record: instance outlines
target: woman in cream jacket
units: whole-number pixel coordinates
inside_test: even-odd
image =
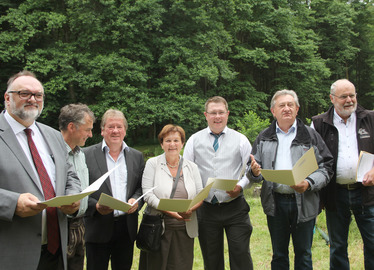
[[[169,124],[163,128],[158,137],[164,154],[152,158],[147,161],[143,175],[142,184],[143,193],[145,193],[155,186],[157,188],[143,196],[147,206],[145,212],[152,215],[164,215],[164,222],[165,230],[161,240],[161,247],[160,251],[154,252],[141,252],[139,265],[139,269],[145,269],[149,270],[154,269],[161,270],[166,269],[191,270],[193,265],[194,237],[198,236],[198,227],[196,214],[195,210],[202,205],[202,201],[184,213],[156,210],[161,198],[170,198],[173,186],[181,159],[180,153],[185,141],[185,132],[181,127]],[[203,188],[199,171],[197,165],[192,162],[187,160],[182,160],[182,168],[176,189],[173,199],[193,199]]]

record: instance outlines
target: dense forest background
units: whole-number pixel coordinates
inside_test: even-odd
[[[34,71],[45,87],[46,97],[44,112],[39,120],[57,128],[57,118],[61,107],[66,104],[80,102],[88,104],[98,118],[110,107],[122,110],[129,121],[128,139],[132,145],[154,141],[163,124],[175,123],[184,127],[188,135],[207,125],[203,113],[205,100],[214,95],[220,95],[228,99],[230,112],[229,125],[234,128],[238,127],[238,121],[248,112],[254,112],[262,119],[272,119],[269,110],[270,98],[275,91],[286,88],[296,90],[301,104],[299,115],[304,120],[325,111],[330,104],[328,95],[331,82],[346,77],[356,85],[359,103],[369,109],[373,109],[374,83],[374,1],[310,0],[299,1],[293,0],[132,0],[0,0],[0,88],[5,92],[7,79],[13,74],[23,69]],[[95,125],[96,135],[92,142],[100,140],[98,125]]]

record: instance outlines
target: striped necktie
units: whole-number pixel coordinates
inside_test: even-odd
[[[223,134],[222,132],[219,134],[215,134],[211,132],[211,133],[214,137],[215,139],[213,145],[214,150],[215,152],[217,151],[219,146],[219,141],[218,143],[219,137]],[[214,195],[211,201],[212,204],[215,204],[219,202],[216,196]]]
[[[214,137],[215,139],[213,145],[214,151],[216,152],[218,150],[219,146],[219,141],[218,143],[219,137],[224,133],[217,134],[211,133]]]

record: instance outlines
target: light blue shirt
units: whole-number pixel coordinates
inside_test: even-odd
[[[287,170],[292,169],[293,165],[291,155],[291,145],[296,136],[297,132],[296,123],[296,119],[293,124],[290,128],[287,133],[280,129],[277,122],[276,125],[276,132],[278,140],[278,145],[276,158],[275,163],[275,170]],[[281,184],[275,184],[274,191],[280,193],[284,193],[289,194],[294,193],[294,190],[287,185]]]
[[[115,167],[119,165],[110,175],[110,181],[112,192],[112,197],[124,202],[127,202],[128,198],[127,197],[127,169],[125,157],[124,152],[128,147],[124,141],[122,144],[122,148],[120,153],[116,161],[113,159],[109,153],[109,148],[103,139],[102,148],[105,152],[106,159],[108,171]],[[117,216],[125,214],[124,211],[114,210],[114,216]]]
[[[68,158],[69,162],[73,165],[74,169],[77,174],[80,181],[82,191],[88,187],[89,183],[89,174],[84,153],[81,150],[79,146],[77,146],[72,150],[69,145],[65,142],[68,154]],[[76,216],[77,217],[82,217],[85,213],[87,209],[88,205],[88,196],[82,199],[81,198],[79,210]]]

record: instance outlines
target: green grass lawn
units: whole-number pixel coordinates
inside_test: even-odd
[[[271,243],[266,221],[266,216],[263,212],[260,199],[252,196],[252,189],[245,190],[245,195],[250,206],[250,216],[253,227],[253,232],[251,237],[250,248],[254,265],[254,269],[271,269],[270,265],[272,254]],[[362,239],[354,219],[353,218],[349,233],[348,248],[351,270],[364,270],[363,247]],[[329,269],[329,247],[317,229],[315,231],[312,248],[313,264],[314,269],[321,270]],[[163,149],[158,145],[153,145],[152,147],[148,146],[139,146],[135,148],[143,152],[146,158],[161,154]],[[203,261],[198,240],[196,237],[194,251],[194,270],[203,270]],[[317,227],[327,234],[326,222],[324,211],[317,217]],[[132,269],[138,269],[139,251],[135,246],[133,264]],[[230,269],[229,264],[227,246],[225,242],[225,269]],[[290,241],[290,269],[293,269],[293,250],[292,241]],[[141,221],[141,213],[138,220]]]
[[[250,216],[253,227],[253,232],[251,238],[250,249],[254,265],[254,269],[270,269],[270,265],[272,253],[270,237],[267,227],[265,214],[263,212],[260,199],[251,196],[251,189],[246,192],[246,197],[251,209]],[[363,254],[363,245],[361,237],[355,222],[353,221],[350,227],[349,238],[349,257],[352,270],[359,270],[364,269]],[[316,229],[314,236],[312,251],[314,269],[321,270],[329,269],[329,248],[320,233]],[[194,270],[203,270],[203,261],[197,237],[195,240],[194,259]],[[322,212],[317,219],[317,226],[325,232],[327,233],[324,211]],[[135,247],[133,266],[132,269],[138,269],[139,250]],[[225,269],[230,269],[228,258],[227,245],[225,242]],[[290,259],[291,269],[293,269],[293,248],[291,240],[290,242]]]

